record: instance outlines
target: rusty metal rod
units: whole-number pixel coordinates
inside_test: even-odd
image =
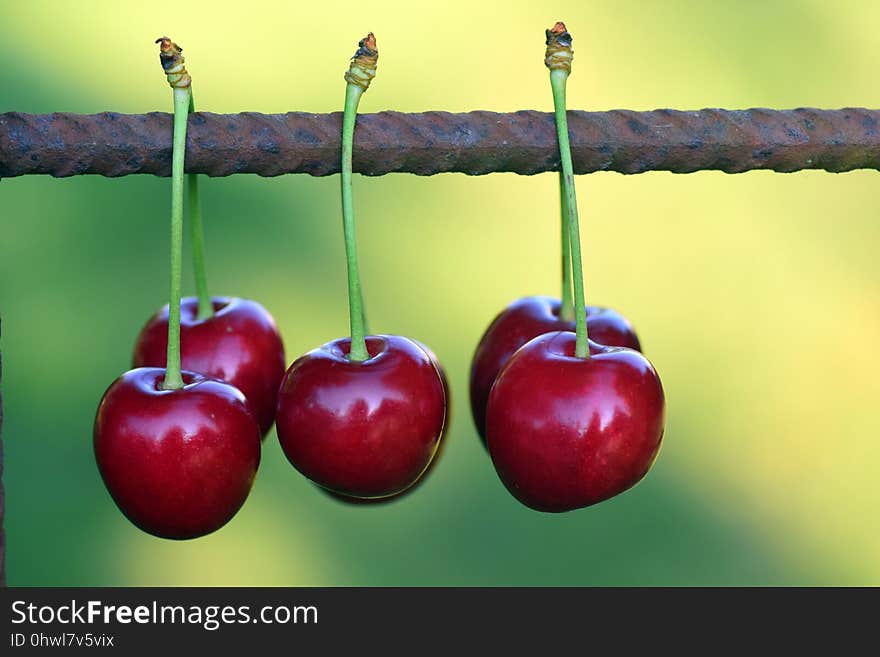
[[[840,172],[858,169],[880,169],[880,110],[859,109],[823,110],[809,108],[789,110],[750,109],[746,110],[705,109],[697,111],[658,110],[645,112],[622,110],[599,112],[571,111],[569,120],[575,172],[613,171],[629,174],[657,170],[686,173],[702,170],[719,170],[731,173],[762,169],[784,172],[812,169]],[[370,176],[403,171],[420,175],[454,172],[476,175],[502,171],[528,175],[558,169],[558,157],[552,114],[524,110],[508,114],[476,111],[459,114],[432,112],[413,114],[390,112],[360,115],[355,132],[354,170]],[[93,115],[62,114],[34,115],[13,112],[0,114],[0,177],[47,174],[60,177],[92,173],[111,177],[138,174],[170,175],[172,124],[170,113],[125,115],[109,112]],[[186,170],[213,176],[247,173],[269,176],[298,172],[321,176],[339,172],[341,114],[292,113],[269,115],[254,113],[223,115],[202,112],[191,116],[188,134]]]

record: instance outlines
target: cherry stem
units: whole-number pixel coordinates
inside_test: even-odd
[[[348,289],[351,341],[349,359],[355,361],[363,361],[369,357],[365,342],[366,322],[361,284],[359,272],[352,193],[352,162],[354,129],[359,101],[364,89],[356,84],[348,83],[346,88],[342,134],[341,169],[341,192],[344,236],[348,278]]]
[[[563,174],[560,170],[559,176],[560,216],[561,240],[561,276],[562,280],[561,301],[559,316],[562,321],[572,321],[575,317],[572,295],[570,237],[567,217],[568,211]]]
[[[173,88],[174,104],[174,121],[172,167],[171,239],[170,240],[170,291],[168,337],[166,372],[163,389],[170,390],[182,388],[180,345],[180,309],[183,229],[184,170],[187,122],[190,102],[190,89],[186,88]]]
[[[188,189],[188,217],[189,221],[193,268],[198,301],[197,318],[201,320],[209,318],[215,315],[207,281],[204,251],[204,234],[197,174],[191,173],[187,175]],[[190,96],[188,109],[189,114],[195,112],[193,95],[190,89]]]
[[[583,275],[577,203],[566,113],[566,84],[569,73],[566,69],[557,68],[550,71],[550,79],[554,103],[555,119],[560,152],[563,195],[562,207],[566,211],[570,246],[575,319],[576,325],[576,343],[575,356],[582,358],[590,358],[586,323]]]
[[[367,324],[358,264],[355,223],[352,196],[352,160],[354,131],[360,97],[369,86],[376,72],[378,52],[374,35],[370,33],[358,42],[358,49],[352,57],[349,69],[344,76],[347,82],[343,117],[341,159],[341,188],[343,223],[347,268],[351,340],[348,358],[354,361],[362,361],[369,358],[365,340]]]

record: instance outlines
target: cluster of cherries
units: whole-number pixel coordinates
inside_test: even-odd
[[[375,75],[378,53],[372,33],[362,40],[347,72],[341,167],[343,222],[349,281],[350,337],[334,340],[298,358],[285,372],[284,346],[272,316],[256,301],[208,295],[201,255],[202,241],[196,179],[190,174],[190,217],[198,296],[180,299],[180,272],[184,150],[187,113],[195,110],[181,49],[167,38],[160,39],[160,60],[175,94],[174,151],[172,169],[171,303],[150,319],[136,340],[133,369],[111,384],[98,407],[93,443],[100,473],[117,506],[138,527],[160,537],[182,539],[205,535],[224,525],[244,503],[257,473],[263,438],[275,422],[281,447],[293,466],[330,495],[356,504],[394,499],[414,489],[437,460],[449,415],[449,388],[443,368],[431,350],[418,341],[395,335],[369,335],[358,269],[351,190],[351,156],[358,101]],[[613,310],[584,306],[576,205],[564,105],[564,84],[571,66],[571,39],[562,23],[547,31],[547,64],[551,71],[562,165],[560,177],[563,237],[563,298],[529,297],[518,300],[497,316],[481,339],[472,364],[470,388],[473,417],[502,482],[523,504],[544,511],[564,511],[594,504],[631,487],[646,474],[659,448],[664,426],[664,396],[657,373],[641,353],[639,341],[629,322]]]

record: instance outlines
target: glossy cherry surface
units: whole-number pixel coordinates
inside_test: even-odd
[[[141,368],[127,372],[108,388],[98,408],[94,429],[94,451],[99,471],[112,497],[122,512],[138,527],[159,537],[177,539],[193,538],[213,532],[229,521],[245,501],[254,480],[260,460],[260,436],[258,427],[241,392],[227,383],[190,372],[183,372],[184,387],[176,390],[162,390],[166,370],[159,368]]]
[[[490,395],[487,411],[488,449],[498,475],[510,492],[525,505],[541,511],[560,512],[592,505],[621,493],[636,484],[649,470],[659,450],[665,423],[664,391],[656,371],[645,357],[632,349],[607,347],[590,343],[591,359],[574,357],[576,334],[569,332],[544,334],[520,348],[501,371]]]
[[[283,344],[272,316],[257,302],[238,298],[212,297],[215,314],[209,319],[197,319],[198,301],[194,296],[181,299],[181,369],[202,373],[229,383],[242,390],[264,436],[273,423],[277,399],[277,391],[286,366]],[[167,354],[168,310],[167,305],[148,321],[137,339],[133,360],[134,367],[165,367]]]
[[[495,318],[481,338],[472,361],[470,380],[470,396],[472,412],[475,424],[484,443],[486,438],[485,427],[486,407],[491,387],[501,369],[517,349],[533,338],[551,331],[574,331],[576,322],[559,319],[560,300],[545,296],[532,296],[519,299],[508,306]],[[627,347],[640,351],[641,347],[637,336],[630,322],[614,310],[588,305],[586,311],[589,338],[596,343],[611,346]]]
[[[293,363],[285,375],[280,389],[276,425],[280,443],[291,464],[312,481],[335,493],[358,498],[380,498],[398,494],[413,485],[426,470],[437,452],[446,419],[446,396],[440,373],[427,352],[415,342],[401,336],[377,335],[365,338],[370,359],[358,362],[347,359],[351,340],[344,338],[330,342],[302,356]]]

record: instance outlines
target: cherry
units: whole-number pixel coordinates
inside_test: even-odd
[[[447,374],[438,357],[427,345],[420,341],[415,339],[409,339],[416,344],[426,353],[436,369],[441,380],[446,401],[446,420],[444,426],[444,435],[450,423],[452,407],[450,391]]]
[[[293,466],[313,482],[337,495],[364,499],[388,498],[407,490],[425,473],[437,452],[446,422],[448,388],[436,357],[416,341],[396,335],[369,335],[359,272],[351,181],[354,129],[359,101],[377,72],[378,52],[375,36],[371,32],[359,43],[345,76],[346,88],[342,127],[340,172],[343,230],[347,266],[350,337],[331,341],[297,359],[286,372],[278,394],[277,431],[283,451]]]
[[[192,108],[191,83],[180,48],[166,36],[159,39],[161,64],[173,91],[174,111],[172,160],[169,306],[154,319],[161,328],[162,336],[157,336],[149,326],[136,348],[135,361],[154,358],[166,366],[138,368],[125,373],[108,388],[99,404],[94,427],[94,452],[98,468],[108,490],[118,507],[137,527],[162,538],[185,539],[206,535],[222,527],[240,508],[250,491],[260,460],[260,426],[242,392],[232,384],[181,368],[181,285],[185,147],[188,111]],[[251,313],[227,313],[231,318],[205,321],[206,333],[222,328],[234,336],[227,347],[225,336],[204,340],[199,336],[194,342],[196,352],[206,351],[212,357],[232,349],[236,331],[250,338],[249,332],[260,330],[260,321],[240,322],[234,319]],[[205,317],[213,314],[210,296],[200,294]],[[151,351],[160,343],[165,352],[155,357]],[[204,275],[198,275],[200,292],[204,292]],[[221,306],[234,306],[229,300],[217,300]],[[200,248],[195,265],[202,265]],[[197,194],[190,199],[197,206]],[[193,237],[200,242],[197,229]]]
[[[259,429],[240,391],[227,383],[190,372],[182,372],[183,388],[163,390],[166,371],[160,368],[138,368],[123,374],[106,391],[98,408],[94,430],[94,451],[99,471],[110,494],[124,515],[142,530],[163,538],[186,539],[206,535],[225,525],[243,504],[251,488],[260,460],[260,438]]]
[[[563,330],[575,331],[575,320],[567,321],[559,318],[561,304],[560,300],[546,296],[531,296],[516,300],[501,312],[492,322],[479,342],[472,361],[470,377],[470,396],[473,418],[484,445],[486,440],[485,421],[487,404],[491,387],[502,368],[515,352],[528,341],[544,333]],[[611,309],[593,306],[586,306],[586,317],[590,340],[608,346],[618,346],[641,350],[639,340],[630,322],[617,312]]]
[[[583,273],[578,214],[566,110],[566,86],[573,58],[572,38],[563,22],[558,22],[546,32],[545,64],[549,69],[560,158],[560,188],[563,246],[563,293],[568,293],[570,277],[575,323],[574,332],[563,330],[539,335],[520,347],[500,370],[490,390],[486,409],[485,428],[488,449],[497,473],[511,494],[524,504],[537,510],[551,512],[567,511],[601,502],[630,488],[644,477],[657,455],[664,431],[665,403],[662,386],[654,368],[640,352],[626,347],[611,347],[589,340],[588,314],[584,296]]]
[[[398,494],[410,487],[424,474],[437,452],[446,419],[446,395],[441,375],[431,358],[415,341],[395,335],[370,335],[365,338],[367,359],[359,361],[350,358],[351,339],[343,338],[327,343],[297,359],[287,371],[280,387],[277,414],[277,431],[283,451],[293,466],[318,485],[338,494],[358,498],[382,498]]]
[[[240,390],[244,394],[264,437],[274,421],[278,387],[286,367],[283,343],[272,316],[257,302],[240,298],[212,297],[214,315],[205,319],[198,319],[198,300],[192,296],[181,300],[181,368],[226,381]],[[165,367],[168,335],[169,306],[166,305],[147,322],[137,339],[133,360],[134,367]]]
[[[490,392],[486,422],[489,454],[502,482],[519,501],[533,509],[550,512],[567,511],[595,504],[629,489],[644,477],[657,455],[664,431],[665,405],[662,385],[654,368],[643,355],[630,349],[603,346],[590,341],[590,358],[575,356],[576,335],[564,330],[537,337],[518,350],[502,370]]]
[[[446,401],[446,416],[436,453],[425,471],[415,483],[400,493],[392,496],[377,498],[363,498],[346,496],[318,486],[320,490],[336,500],[350,504],[360,505],[367,504],[373,505],[396,501],[408,496],[420,488],[440,461],[446,447],[447,441],[446,437],[451,420],[451,399],[447,375],[439,360],[432,350],[423,343],[414,339],[410,339],[426,352],[437,370],[441,380]]]
[[[137,339],[133,359],[134,367],[150,366],[167,367],[174,372],[180,367],[226,381],[239,389],[245,396],[263,436],[272,426],[277,398],[277,389],[286,366],[283,344],[273,318],[260,304],[250,300],[210,296],[207,280],[203,226],[198,176],[194,173],[184,174],[185,140],[188,115],[195,111],[190,77],[185,68],[181,48],[166,36],[156,40],[160,44],[160,61],[169,83],[174,90],[174,124],[172,182],[172,229],[171,254],[172,302],[150,318]],[[194,278],[197,296],[180,299],[180,279],[182,240],[183,184],[184,176],[188,184],[187,204]],[[175,363],[169,363],[169,345],[175,353]]]

